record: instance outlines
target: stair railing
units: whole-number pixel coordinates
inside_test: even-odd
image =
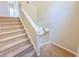
[[[21,21],[21,22],[23,25],[26,32],[27,33],[30,40],[34,48],[37,53],[37,56],[41,55],[40,54],[40,42],[39,38],[40,38],[39,34],[39,30],[38,27],[33,20],[28,14],[25,8],[26,6],[27,5],[23,5],[24,7],[24,8],[20,6],[22,6],[20,2],[19,11],[19,17]]]

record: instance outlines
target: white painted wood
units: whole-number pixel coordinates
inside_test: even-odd
[[[39,35],[39,31],[37,26],[29,16],[26,11],[22,8],[20,10],[20,19],[24,27],[24,28],[28,35],[32,44],[34,48],[37,53],[37,56],[41,55],[40,54],[40,46]]]

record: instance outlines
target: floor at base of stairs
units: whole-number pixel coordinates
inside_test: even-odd
[[[58,47],[51,43],[49,43],[41,47],[41,49],[40,54],[41,52],[40,57],[74,57],[76,56],[71,53],[65,50]]]

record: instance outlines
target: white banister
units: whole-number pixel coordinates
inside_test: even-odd
[[[19,15],[20,13],[20,19],[23,25],[25,30],[28,35],[28,37],[29,37],[32,44],[37,53],[37,56],[40,55],[40,45],[39,47],[40,43],[39,38],[39,33],[38,28],[31,18],[29,16],[25,10],[21,8],[20,11]]]
[[[22,23],[27,34],[28,34],[28,36],[30,38],[30,40],[36,52],[37,52],[37,56],[39,56],[40,55],[40,37],[45,34],[48,33],[48,30],[46,30],[45,28],[42,27],[39,27],[34,21],[35,18],[31,17],[29,13],[29,11],[28,11],[29,9],[28,8],[29,6],[27,6],[27,4],[24,2],[24,3],[20,4],[20,7],[19,7],[19,16],[20,16],[21,23]],[[32,10],[32,8],[34,9],[34,11],[36,11],[36,7],[32,6],[30,7],[30,9],[31,9],[30,12],[32,12],[36,14],[36,12],[31,11]],[[33,15],[32,13],[31,15]],[[27,6],[27,7],[26,6]],[[32,8],[31,7],[32,7]],[[34,8],[33,7],[34,7]]]

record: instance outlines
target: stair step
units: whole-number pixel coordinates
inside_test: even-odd
[[[5,21],[10,22],[8,21],[12,22],[10,21],[14,22],[13,21],[17,22],[21,20],[17,17],[0,17],[0,23],[1,21]]]
[[[4,18],[6,19],[0,19],[0,22],[20,22],[20,19],[8,19]]]
[[[16,57],[21,57],[26,54],[30,52],[32,49],[33,51],[33,47],[31,46],[30,48],[26,49],[15,56]]]
[[[12,36],[18,35],[24,33],[24,29],[21,29],[17,30],[11,31],[0,33],[0,39],[5,38]]]
[[[20,40],[29,38],[26,36],[28,35],[23,35],[16,37],[9,40],[7,40],[0,42],[0,46],[4,46],[8,44],[10,44],[14,42]]]
[[[22,25],[18,25],[14,26],[10,25],[11,26],[7,25],[0,25],[0,29],[6,29],[11,28],[20,27],[24,27]]]
[[[24,29],[18,29],[20,30],[16,30],[5,32],[0,33],[0,38],[1,36],[2,34],[2,36],[7,34],[7,35],[11,33],[11,34],[22,31],[24,31]],[[23,32],[23,33],[24,33],[25,32]]]
[[[35,52],[33,49],[27,53],[21,57],[33,57],[33,56]]]
[[[7,54],[6,53],[6,57],[11,57],[15,56],[24,50],[29,48],[30,46],[31,48],[31,44],[28,44],[26,45],[14,50],[11,52]]]
[[[25,33],[17,35],[14,36],[1,39],[0,38],[0,42],[2,42],[13,39],[14,38],[19,37],[27,34]]]
[[[0,28],[1,26],[3,27],[6,26],[4,27],[15,26],[22,26],[22,24],[0,24]]]
[[[27,44],[30,44],[29,40],[23,42],[19,44],[18,44],[13,47],[0,52],[0,57],[5,57],[6,54],[10,53],[10,52],[15,50],[16,49],[21,47]]]
[[[24,29],[21,29],[17,30],[11,31],[0,33],[0,39],[1,39],[14,36],[17,35],[25,33]]]
[[[0,52],[10,48],[12,47],[25,41],[29,39],[21,39],[23,40],[16,41],[10,44],[8,44],[4,46],[0,46],[1,48],[0,47]]]
[[[0,22],[0,25],[5,24],[5,25],[8,24],[22,24],[19,22]]]
[[[18,26],[20,27],[13,27],[4,29],[6,28],[2,29],[0,29],[0,33],[5,32],[16,30],[23,29],[25,28]]]

